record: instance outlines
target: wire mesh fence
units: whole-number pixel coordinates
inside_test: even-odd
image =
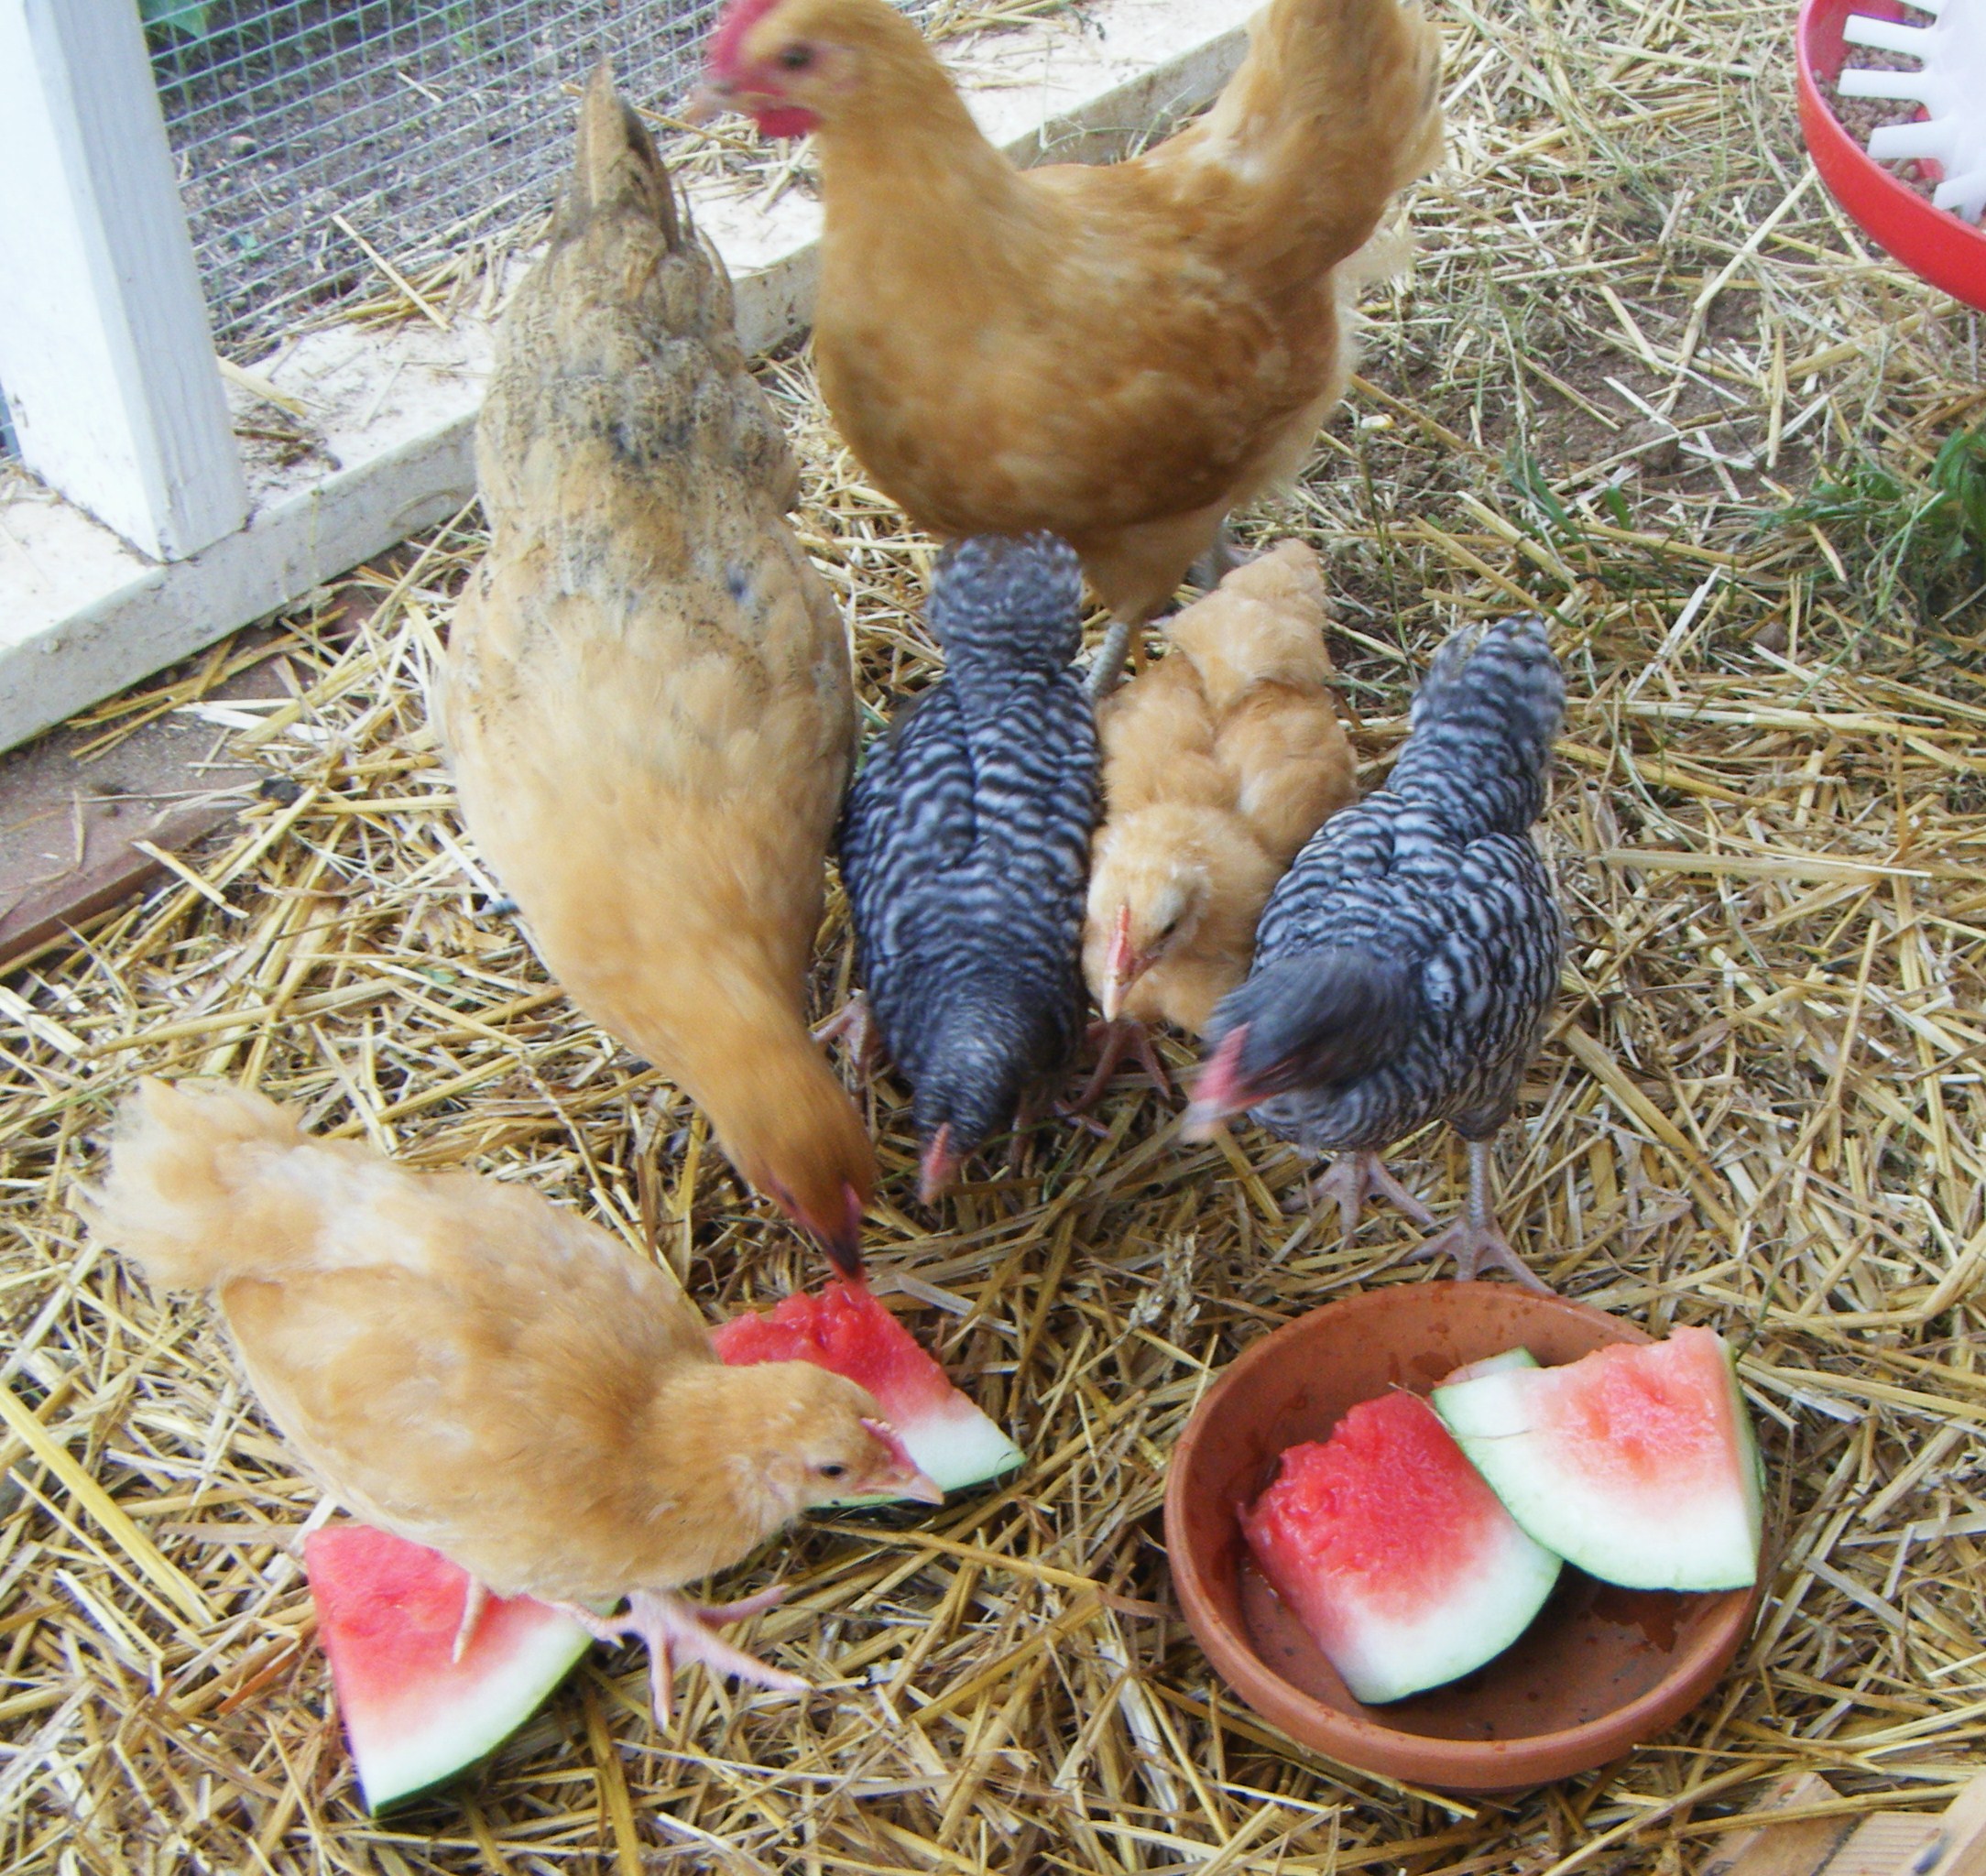
[[[569,156],[573,88],[603,53],[613,55],[624,88],[641,104],[670,108],[692,87],[718,0],[138,0],[148,24],[155,72],[220,349],[240,361],[256,356],[285,331],[388,285],[367,246],[405,274],[417,276],[473,242],[514,230],[546,209]]]

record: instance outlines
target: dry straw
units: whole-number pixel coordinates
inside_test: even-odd
[[[274,643],[289,700],[224,705],[215,737],[280,780],[156,891],[15,975],[0,1052],[0,1296],[10,1331],[0,1364],[0,1863],[16,1871],[1157,1871],[1672,1872],[1693,1870],[1716,1823],[1787,1770],[1828,1773],[1845,1812],[1942,1805],[1986,1739],[1986,1373],[1978,1358],[1986,919],[1986,705],[1980,594],[1859,574],[1894,534],[1944,434],[1986,418],[1971,323],[1868,251],[1808,178],[1793,124],[1785,17],[1754,5],[1502,7],[1452,1],[1452,166],[1414,193],[1418,276],[1375,305],[1361,377],[1298,489],[1256,518],[1321,545],[1340,599],[1335,644],[1369,773],[1391,756],[1413,671],[1457,619],[1536,603],[1554,615],[1576,697],[1545,835],[1576,929],[1564,1003],[1501,1158],[1515,1240],[1559,1289],[1646,1324],[1712,1323],[1736,1339],[1770,1455],[1774,1580],[1757,1637],[1724,1686],[1680,1729],[1589,1778],[1513,1800],[1448,1802],[1326,1765],[1276,1738],[1212,1682],[1171,1600],[1156,1522],[1169,1446],[1211,1373],[1264,1328],[1355,1285],[1424,1279],[1388,1216],[1344,1243],[1332,1218],[1285,1216],[1298,1164],[1260,1135],[1184,1148],[1163,1104],[1128,1076],[1101,1109],[1106,1135],[1051,1125],[930,1219],[918,1213],[901,1093],[886,1079],[868,1096],[886,1169],[871,1254],[924,1335],[1032,1456],[1023,1482],[907,1529],[808,1528],[735,1579],[787,1576],[796,1594],[748,1640],[822,1688],[802,1704],[686,1675],[676,1730],[653,1731],[637,1661],[601,1653],[465,1793],[403,1822],[372,1823],[358,1809],[290,1541],[323,1508],[244,1396],[205,1308],[159,1304],[83,1239],[66,1203],[115,1097],[140,1072],[235,1076],[412,1161],[527,1179],[681,1269],[715,1314],[778,1296],[815,1264],[732,1180],[687,1106],[551,991],[461,834],[423,698],[454,591],[481,548],[467,522],[356,576]],[[766,373],[806,453],[805,539],[852,614],[871,712],[933,668],[914,610],[930,555],[837,447],[800,361]],[[1817,456],[1887,460],[1904,500],[1786,527],[1768,518],[1815,479]],[[104,761],[147,714],[200,710],[226,658],[98,713]],[[1437,1207],[1460,1199],[1454,1142],[1427,1135],[1399,1163]],[[837,903],[821,937],[819,1008],[846,982],[846,930]]]

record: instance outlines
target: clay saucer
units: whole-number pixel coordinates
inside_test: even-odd
[[[1456,1367],[1522,1345],[1544,1366],[1564,1364],[1607,1344],[1651,1339],[1632,1325],[1591,1308],[1498,1283],[1436,1281],[1368,1292],[1308,1313],[1249,1347],[1208,1390],[1172,1457],[1164,1525],[1175,1587],[1190,1626],[1216,1669],[1255,1710],[1297,1741],[1348,1765],[1451,1793],[1515,1789],[1593,1770],[1662,1732],[1705,1696],[1731,1661],[1749,1629],[1758,1591],[1683,1594],[1610,1588],[1569,1568],[1529,1631],[1503,1655],[1458,1682],[1380,1708],[1359,1704],[1254,1568],[1235,1515],[1266,1486],[1284,1446],[1325,1436],[1350,1406],[1402,1386],[1424,1394]]]

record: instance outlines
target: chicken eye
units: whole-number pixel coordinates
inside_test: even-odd
[[[844,1476],[847,1469],[846,1466],[839,1462],[830,1462],[820,1465],[816,1469],[820,1477],[828,1479],[837,1479]]]
[[[786,70],[797,71],[808,69],[814,61],[814,49],[807,44],[796,42],[785,46],[777,55],[778,63]]]

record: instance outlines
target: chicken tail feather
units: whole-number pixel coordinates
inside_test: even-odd
[[[673,188],[647,128],[617,90],[612,62],[603,58],[592,74],[581,105],[575,167],[564,199],[562,218],[571,229],[600,213],[631,207],[660,224],[671,250],[681,243],[681,224]]]
[[[1522,836],[1544,809],[1548,763],[1565,713],[1565,684],[1543,616],[1526,614],[1457,632],[1442,646],[1413,700],[1411,733],[1387,784],[1391,791],[1439,812],[1452,832],[1468,836],[1494,833]]]
[[[95,1234],[127,1253],[161,1288],[205,1291],[269,1264],[269,1238],[256,1227],[272,1167],[309,1144],[291,1113],[256,1092],[222,1084],[174,1085],[150,1077],[142,1082],[119,1114],[107,1177],[97,1190],[78,1194],[78,1208]]]
[[[1391,0],[1274,0],[1252,23],[1250,49],[1205,123],[1212,147],[1229,147],[1245,171],[1276,178],[1261,200],[1271,225],[1308,231],[1291,252],[1308,251],[1305,267],[1314,269],[1321,245],[1325,266],[1343,260],[1368,240],[1392,194],[1438,162],[1443,146],[1440,35],[1417,7]]]

